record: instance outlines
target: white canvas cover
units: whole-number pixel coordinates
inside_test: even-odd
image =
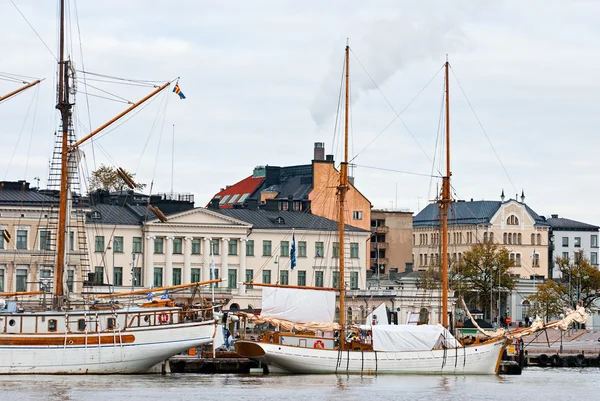
[[[333,323],[335,316],[335,308],[336,292],[332,291],[326,291],[285,288],[267,287],[262,287],[262,307],[261,316],[277,318],[299,323],[314,322]]]
[[[404,351],[426,351],[443,347],[452,348],[460,346],[452,334],[441,325],[404,325],[378,325],[372,326],[373,340],[373,349],[379,351],[393,351],[397,352]]]
[[[372,325],[373,323],[373,316],[377,317],[376,321],[377,320],[376,324],[379,325],[389,325],[388,316],[386,307],[384,302],[377,307],[374,311],[367,315],[366,321],[366,325]]]

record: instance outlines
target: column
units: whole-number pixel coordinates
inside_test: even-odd
[[[192,238],[190,237],[185,237],[183,246],[184,258],[184,265],[182,275],[182,283],[187,284],[191,282],[191,269],[190,260],[191,256]]]
[[[163,283],[166,286],[172,286],[172,275],[173,277],[172,268],[173,244],[174,237],[168,236],[167,238],[166,236],[165,259],[166,261],[164,270],[163,275],[164,280]]]
[[[210,280],[210,275],[211,253],[211,242],[212,238],[208,237],[204,238],[203,261],[203,265],[201,277],[201,281],[205,281]]]
[[[154,282],[154,269],[152,256],[153,252],[153,244],[155,237],[151,236],[146,236],[146,245],[144,251],[144,282],[145,286],[149,288],[153,286]]]
[[[220,277],[225,280],[228,279],[228,253],[229,249],[228,247],[230,239],[231,238],[223,238],[222,241],[221,264],[221,266]],[[225,288],[229,287],[229,283],[228,283],[224,285]]]
[[[241,295],[246,295],[246,286],[242,284],[245,282],[246,260],[246,246],[247,238],[241,238],[240,241],[240,260],[238,276],[238,280],[242,283],[239,287],[238,293]]]

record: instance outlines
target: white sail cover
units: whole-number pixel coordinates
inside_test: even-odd
[[[373,323],[373,316],[376,316],[376,325],[389,325],[388,317],[386,308],[385,303],[382,303],[371,313],[367,315],[366,321],[366,325],[372,325]]]
[[[261,316],[277,318],[299,323],[314,322],[333,323],[335,315],[335,308],[336,292],[332,291],[326,291],[302,289],[267,287],[262,288],[262,307]]]
[[[450,332],[440,325],[408,325],[376,325],[372,326],[373,342],[373,349],[379,351],[390,351],[394,352],[407,351],[427,351],[444,346],[448,348],[454,348],[460,345]]]

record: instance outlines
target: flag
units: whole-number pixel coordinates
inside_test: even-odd
[[[296,258],[296,249],[295,236],[293,231],[292,236],[292,243],[290,252],[290,256],[291,270],[293,270],[296,266],[297,261]]]
[[[164,294],[161,297],[162,300],[169,299],[168,290],[165,290]]]
[[[173,92],[179,95],[180,99],[186,99],[186,97],[181,90],[178,84],[177,82],[174,87]]]
[[[153,293],[151,292],[149,292],[147,296],[147,300],[150,301],[152,301]]]

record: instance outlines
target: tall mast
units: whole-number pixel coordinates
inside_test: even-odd
[[[344,127],[344,159],[341,164],[340,179],[340,183],[338,187],[339,219],[339,274],[340,318],[341,331],[339,344],[343,351],[345,344],[345,271],[344,220],[344,208],[346,192],[348,191],[348,137],[349,115],[349,45],[347,44],[345,51],[345,98]]]
[[[445,71],[445,92],[446,124],[446,174],[443,178],[442,189],[442,197],[439,203],[441,217],[442,257],[441,269],[442,285],[442,325],[447,329],[449,325],[448,318],[448,269],[449,265],[448,244],[449,240],[448,235],[448,210],[451,204],[450,193],[450,179],[451,175],[450,166],[450,124],[449,101],[449,64],[446,56]]]
[[[69,87],[67,62],[64,55],[65,45],[65,7],[64,0],[61,0],[60,5],[59,71],[58,99],[56,108],[60,111],[62,128],[61,165],[60,193],[59,210],[59,222],[57,236],[57,257],[55,279],[55,307],[59,309],[62,308],[64,291],[63,286],[63,280],[65,259],[65,244],[66,228],[68,173],[67,169],[68,147],[68,134],[70,110],[72,106],[69,102]]]

